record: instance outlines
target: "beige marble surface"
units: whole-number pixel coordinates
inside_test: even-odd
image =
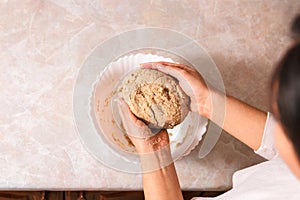
[[[72,106],[73,89],[80,66],[97,45],[113,36],[125,31],[145,27],[156,27],[169,28],[187,35],[204,46],[219,68],[224,79],[227,92],[257,107],[267,110],[268,106],[268,83],[272,69],[290,43],[288,29],[292,18],[300,9],[300,0],[192,0],[148,0],[108,0],[102,1],[48,0],[0,0],[0,189],[35,189],[39,188],[58,189],[117,189],[130,190],[141,189],[141,176],[123,173],[107,168],[93,158],[82,145],[75,128]],[[176,163],[182,189],[196,189],[219,190],[231,187],[231,174],[238,169],[254,164],[260,160],[251,150],[224,133],[214,149],[208,156],[201,160],[197,158],[197,148],[192,153]]]

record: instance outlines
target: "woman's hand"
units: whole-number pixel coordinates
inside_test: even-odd
[[[137,150],[140,155],[141,166],[143,173],[143,186],[145,198],[147,200],[155,199],[156,200],[165,200],[174,199],[183,200],[183,199],[179,183],[174,164],[172,158],[169,145],[169,138],[168,134],[166,130],[161,130],[158,134],[153,134],[149,128],[140,120],[135,117],[130,110],[127,104],[122,100],[118,100],[118,107],[121,119],[122,119],[123,125],[129,137],[135,146]]]
[[[126,131],[127,134],[136,148],[139,154],[140,153],[148,153],[157,151],[168,145],[169,145],[169,138],[168,134],[166,130],[161,130],[159,133],[153,134],[146,124],[141,121],[142,120],[137,119],[134,115],[130,110],[128,106],[124,100],[120,99],[119,101],[118,99],[118,107],[121,119],[122,119],[123,126]]]
[[[204,80],[201,76],[196,69],[187,66],[182,64],[178,64],[166,62],[151,62],[147,63],[144,63],[140,65],[143,68],[155,69],[162,72],[170,75],[174,77],[178,80],[181,87],[184,91],[191,99],[191,103],[190,108],[192,112],[196,112],[201,115],[209,118],[211,110],[211,97],[210,92]]]

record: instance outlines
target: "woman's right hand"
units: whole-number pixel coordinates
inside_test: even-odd
[[[143,68],[154,69],[170,75],[178,80],[181,87],[188,96],[190,96],[191,100],[190,110],[193,112],[196,112],[205,117],[209,118],[211,111],[211,97],[210,92],[204,80],[201,76],[196,69],[187,66],[182,64],[178,64],[166,62],[151,62],[147,63],[144,63],[140,65]]]

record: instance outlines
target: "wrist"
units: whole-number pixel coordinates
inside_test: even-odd
[[[167,131],[165,130],[161,130],[160,132],[155,134],[154,136],[147,138],[131,138],[131,139],[135,146],[138,153],[140,154],[145,153],[149,153],[158,151],[167,147],[169,148],[169,144],[170,144],[169,140],[169,136]]]
[[[212,96],[213,91],[207,88],[207,90],[200,95],[202,96],[197,99],[197,103],[198,109],[197,107],[198,114],[207,118],[210,119],[212,111]]]
[[[202,98],[202,100],[198,101],[198,106],[199,106],[198,110],[199,110],[198,114],[207,118],[211,120],[217,116],[215,115],[219,115],[221,111],[226,111],[222,108],[225,106],[226,96],[220,92],[216,90],[212,89],[208,89],[207,93],[205,98]]]
[[[163,140],[159,138],[156,138],[158,139],[146,141],[141,143],[140,144],[135,146],[138,153],[141,154],[156,152],[160,151],[162,149],[169,148],[169,140]]]
[[[140,161],[143,173],[153,172],[154,171],[162,169],[168,166],[173,163],[173,160],[169,146],[164,147],[156,151],[145,153],[139,153]]]

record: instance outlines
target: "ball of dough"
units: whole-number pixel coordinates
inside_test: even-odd
[[[129,106],[133,114],[137,117],[141,119],[152,128],[157,128],[170,129],[183,121],[189,112],[190,99],[180,87],[177,80],[171,76],[165,74],[156,70],[148,69],[139,69],[134,72],[126,76],[119,87],[119,96],[122,97]]]

